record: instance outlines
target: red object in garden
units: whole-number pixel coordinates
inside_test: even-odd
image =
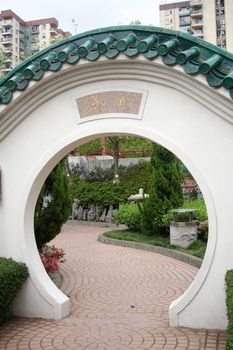
[[[65,258],[64,260],[63,258],[65,254],[64,250],[60,248],[56,248],[55,246],[44,245],[40,253],[40,257],[45,269],[47,273],[52,273],[57,271],[59,267],[59,263],[61,263],[65,262]]]

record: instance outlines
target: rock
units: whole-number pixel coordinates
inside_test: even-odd
[[[96,206],[96,217],[95,221],[98,221],[96,222],[100,221],[100,219],[102,212],[101,208],[98,206]]]
[[[83,216],[82,220],[85,221],[87,221],[88,215],[88,209],[84,209],[83,212]]]
[[[109,207],[108,212],[106,216],[105,220],[107,223],[111,223],[113,218],[113,206],[112,203]]]
[[[78,213],[80,201],[78,199],[74,198],[72,206],[72,220],[74,220],[78,219]]]
[[[78,211],[77,215],[77,219],[81,221],[82,219],[83,221],[83,207],[81,206],[80,205]]]
[[[99,221],[104,222],[105,222],[106,217],[106,213],[107,209],[105,207],[99,220]]]
[[[88,210],[87,221],[95,221],[96,217],[96,213],[95,206],[93,205],[91,205],[91,207],[89,211]]]

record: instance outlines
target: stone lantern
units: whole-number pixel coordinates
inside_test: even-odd
[[[128,197],[128,200],[133,202],[137,202],[144,199],[145,198],[146,198],[150,196],[148,194],[144,194],[144,192],[142,188],[140,190],[139,188],[139,192],[138,194],[130,195],[132,196]]]

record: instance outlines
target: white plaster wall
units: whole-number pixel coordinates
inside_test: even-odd
[[[170,325],[175,326],[185,326],[197,328],[224,329],[226,325],[224,278],[226,270],[233,267],[232,253],[233,239],[232,231],[233,191],[231,184],[233,176],[233,126],[231,122],[232,102],[224,96],[209,89],[203,83],[184,75],[177,70],[165,68],[158,62],[153,66],[140,61],[134,65],[126,61],[117,66],[114,62],[107,66],[93,63],[96,73],[72,67],[70,77],[63,72],[57,73],[57,85],[63,78],[63,88],[56,85],[56,79],[50,83],[50,76],[38,85],[37,91],[32,88],[31,99],[21,98],[16,99],[3,118],[9,117],[14,111],[29,110],[33,104],[31,113],[13,130],[2,140],[0,150],[0,165],[2,169],[3,200],[0,204],[0,219],[2,242],[0,246],[0,255],[27,262],[30,272],[30,279],[20,294],[15,304],[15,313],[20,315],[49,318],[61,318],[69,313],[69,300],[53,284],[44,271],[36,249],[33,230],[33,216],[36,200],[43,182],[56,163],[69,151],[79,144],[97,136],[112,133],[122,133],[138,135],[159,143],[174,152],[186,165],[199,183],[207,204],[210,222],[209,242],[204,262],[198,276],[184,295],[172,303],[170,310]],[[96,117],[86,123],[78,124],[79,118],[73,99],[83,95],[117,88],[133,90],[139,88],[148,92],[142,120],[120,115],[108,115]]]

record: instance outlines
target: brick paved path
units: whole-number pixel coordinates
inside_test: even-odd
[[[183,263],[164,256],[149,252],[102,244],[96,241],[97,235],[105,230],[102,228],[68,224],[63,227],[63,232],[54,241],[56,246],[65,248],[67,261],[62,267],[62,271],[64,278],[62,289],[71,299],[71,313],[69,317],[60,321],[56,321],[16,318],[0,327],[0,349],[15,350],[36,350],[41,349],[50,350],[54,349],[59,350],[71,349],[76,350],[145,350],[149,349],[154,350],[197,350],[201,349],[210,350],[216,349],[223,350],[225,342],[225,334],[220,332],[210,332],[187,329],[174,329],[169,327],[168,320],[168,309],[170,302],[179,296],[190,284],[197,273],[197,269]]]

